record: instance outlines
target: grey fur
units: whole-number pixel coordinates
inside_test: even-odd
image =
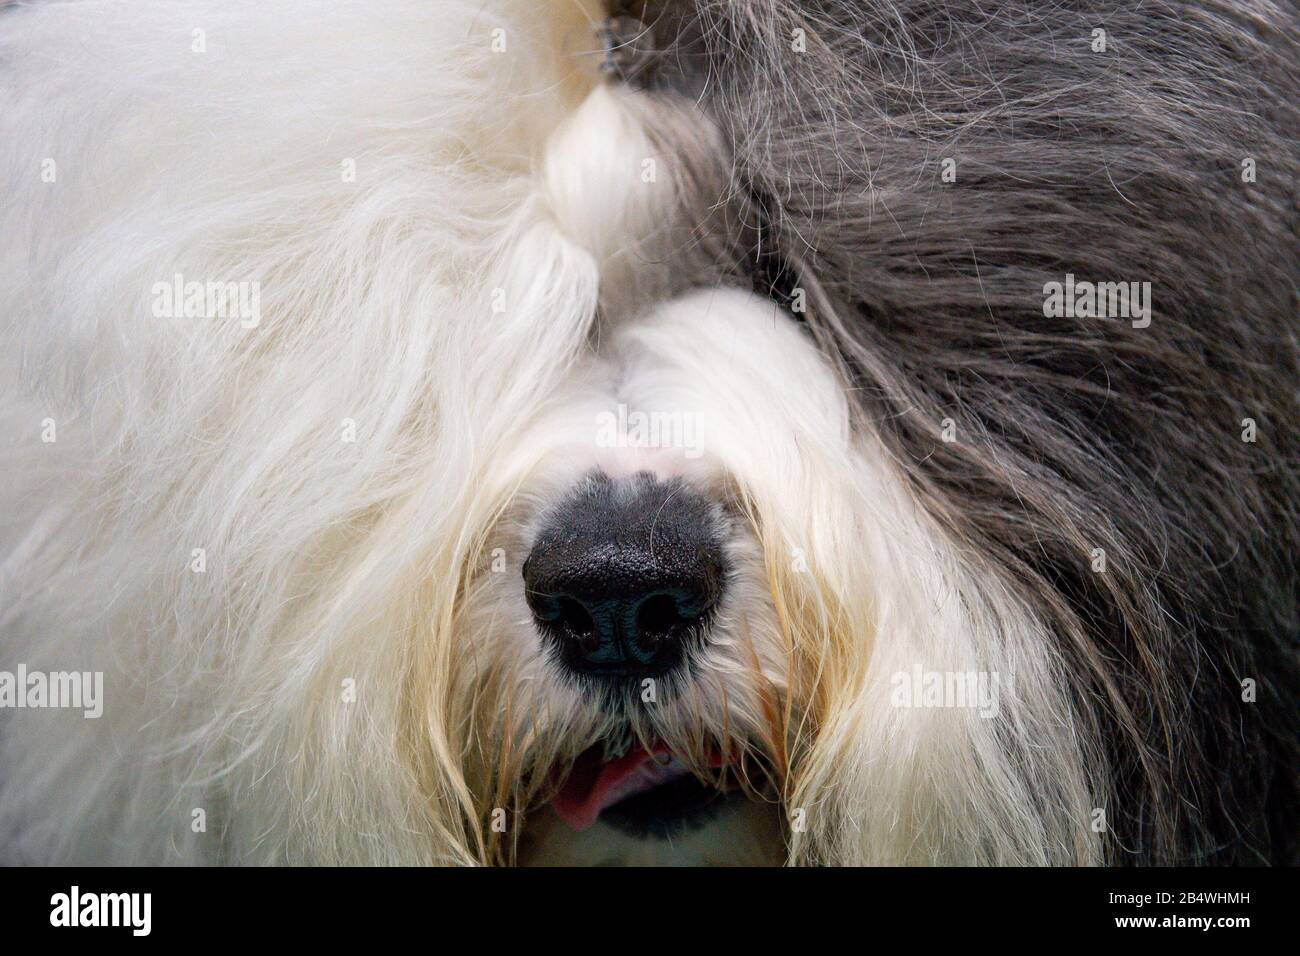
[[[613,11],[650,22],[657,47],[637,56],[639,82],[690,97],[725,130],[734,158],[734,189],[752,218],[749,253],[731,265],[780,300],[804,290],[811,329],[854,384],[860,412],[881,433],[925,505],[1050,620],[1073,669],[1073,693],[1108,755],[1109,858],[1118,863],[1252,863],[1296,861],[1300,716],[1297,586],[1300,345],[1297,341],[1300,24],[1295,8],[1256,0],[1066,0],[1059,2],[956,0],[652,3],[628,0]],[[1150,281],[1153,319],[1146,329],[1118,319],[1044,317],[1044,285],[1070,274],[1092,281]],[[958,441],[941,441],[941,422],[952,418]],[[956,182],[942,181],[943,158],[955,159]],[[1245,418],[1257,422],[1257,441],[1242,441]],[[1254,159],[1257,181],[1243,182],[1243,160]],[[1243,680],[1256,681],[1257,701],[1243,701]],[[1105,550],[1106,572],[1093,571],[1091,554]],[[1095,29],[1105,30],[1106,50],[1094,50]]]

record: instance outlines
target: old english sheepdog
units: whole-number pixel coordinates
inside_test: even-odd
[[[0,5],[0,312],[4,448],[0,503],[0,858],[10,862],[264,864],[1184,864],[1291,862],[1297,853],[1298,700],[1300,134],[1297,8],[1274,0],[279,0],[33,0]]]

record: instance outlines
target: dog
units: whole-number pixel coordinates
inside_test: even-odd
[[[1297,334],[1297,11],[1265,0],[926,2],[922,0],[411,0],[307,2],[34,1],[0,7],[0,144],[5,445],[0,570],[0,857],[18,863],[942,865],[1262,864],[1295,862],[1300,733]]]

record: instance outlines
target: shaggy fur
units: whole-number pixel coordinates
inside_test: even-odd
[[[1243,863],[1294,859],[1297,768],[1297,464],[1297,236],[1299,24],[1294,5],[1235,0],[1157,3],[827,2],[706,5],[689,71],[707,71],[705,107],[729,131],[739,177],[757,196],[788,269],[775,280],[814,289],[810,324],[856,384],[858,403],[929,510],[1049,623],[1076,699],[1096,702],[1080,733],[1103,740],[1112,824],[1105,855],[1116,862]],[[1151,281],[1152,325],[1043,318],[1042,286],[1067,274]],[[1259,703],[1242,707],[1242,679],[1259,682]],[[807,55],[792,54],[789,39],[797,27],[807,31]],[[1107,554],[1107,573],[1093,573],[1088,556],[1097,547]],[[936,441],[940,421],[956,422],[957,442]],[[940,159],[956,159],[956,183],[941,182]],[[1257,444],[1241,440],[1245,417],[1262,429]],[[1246,157],[1258,164],[1257,182],[1242,182]],[[1091,48],[1095,28],[1107,32],[1106,53]]]
[[[0,712],[0,856],[22,860],[237,863],[665,862],[560,836],[543,808],[553,772],[591,746],[663,739],[703,777],[710,741],[734,749],[758,822],[726,824],[696,857],[723,863],[1242,863],[1294,860],[1298,722],[1296,343],[1296,12],[1254,2],[887,3],[750,1],[663,4],[440,0],[298,4],[81,0],[0,11],[0,175],[19,186],[0,205],[6,449],[0,551],[0,668],[104,670],[105,717],[53,710]],[[668,682],[662,707],[615,716],[575,690],[543,652],[523,601],[519,570],[544,516],[591,471],[676,477],[713,496],[733,567],[728,596],[689,682]],[[890,677],[914,669],[1005,674],[1011,689],[998,717],[891,705]],[[1044,317],[1044,284],[1065,277],[1152,282],[1152,323]],[[594,447],[591,422],[620,405],[698,415],[703,455]],[[257,325],[151,312],[155,286],[175,276],[261,283]]]

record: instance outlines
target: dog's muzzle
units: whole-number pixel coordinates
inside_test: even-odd
[[[690,648],[704,643],[727,576],[714,504],[678,479],[662,483],[647,472],[616,481],[599,472],[590,476],[548,517],[523,567],[526,598],[539,629],[565,668],[577,674],[613,680],[659,676],[682,664]]]

